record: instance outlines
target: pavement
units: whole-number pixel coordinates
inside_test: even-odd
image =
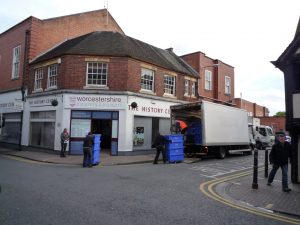
[[[252,173],[244,176],[238,176],[232,179],[223,181],[214,189],[218,194],[224,198],[241,205],[246,205],[260,209],[286,214],[298,217],[300,217],[300,184],[295,184],[289,183],[289,187],[293,190],[288,193],[282,191],[281,182],[281,170],[279,169],[271,186],[267,186],[267,178],[264,177],[264,171],[260,170],[258,173],[258,189],[252,189],[252,184],[253,180]],[[68,155],[64,158],[59,157],[59,152],[53,151],[46,152],[44,151],[35,151],[25,150],[21,151],[0,147],[0,154],[4,155],[13,156],[34,161],[53,164],[60,164],[72,166],[82,166],[82,155]],[[133,155],[125,156],[112,156],[106,152],[101,152],[101,157],[99,166],[110,166],[134,164],[148,163],[152,163],[154,158],[154,154]],[[183,163],[190,163],[199,162],[199,159],[185,158]]]

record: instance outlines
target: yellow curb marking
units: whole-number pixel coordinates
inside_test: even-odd
[[[213,199],[224,204],[240,210],[241,210],[257,215],[277,220],[290,223],[293,224],[300,224],[300,220],[285,216],[281,215],[278,215],[270,212],[259,210],[255,208],[238,204],[234,202],[224,198],[215,192],[214,189],[215,186],[226,181],[245,176],[252,174],[252,171],[247,171],[241,173],[232,175],[217,179],[205,182],[200,185],[200,191],[208,197]]]

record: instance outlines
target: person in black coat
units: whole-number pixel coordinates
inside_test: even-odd
[[[278,169],[281,167],[282,173],[282,189],[284,192],[288,192],[292,190],[288,187],[288,161],[289,157],[291,160],[291,147],[290,143],[286,142],[285,139],[285,134],[283,133],[277,135],[277,140],[273,146],[269,156],[270,163],[274,165],[269,175],[267,185],[269,185],[270,186],[273,181],[273,180]]]
[[[165,163],[167,162],[165,150],[165,144],[167,141],[164,136],[159,133],[158,134],[155,139],[154,144],[151,146],[156,148],[156,154],[153,164],[157,164],[160,153],[161,152],[162,152],[163,160],[164,164]]]
[[[83,151],[84,155],[83,162],[83,167],[92,167],[92,147],[94,143],[94,138],[92,132],[89,132],[86,136],[83,143]]]

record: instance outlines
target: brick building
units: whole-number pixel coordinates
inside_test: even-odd
[[[0,97],[0,113],[6,120],[6,126],[1,130],[0,141],[17,144],[21,145],[21,136],[23,113],[23,103],[24,97],[27,93],[29,74],[29,70],[28,66],[30,61],[52,48],[68,39],[76,37],[94,31],[109,30],[124,33],[107,10],[98,10],[94,11],[60,17],[42,20],[31,16],[12,27],[4,32],[0,34]]]
[[[212,59],[208,57],[202,52],[191,53],[186,55],[180,56],[188,63],[199,73],[200,77],[198,84],[198,88],[199,98],[203,99],[231,104],[233,100],[234,96],[234,67],[231,66],[217,59]]]
[[[236,107],[244,109],[247,111],[249,116],[252,117],[268,117],[269,115],[269,109],[264,106],[261,106],[255,103],[248,101],[244,99],[238,98],[234,98],[233,102]]]

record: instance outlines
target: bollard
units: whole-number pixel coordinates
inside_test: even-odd
[[[252,189],[258,189],[258,183],[257,181],[258,177],[257,179],[258,173],[258,151],[256,147],[254,150],[254,159],[253,174],[253,178]]]
[[[268,149],[266,149],[265,152],[265,178],[269,177],[268,176]]]

